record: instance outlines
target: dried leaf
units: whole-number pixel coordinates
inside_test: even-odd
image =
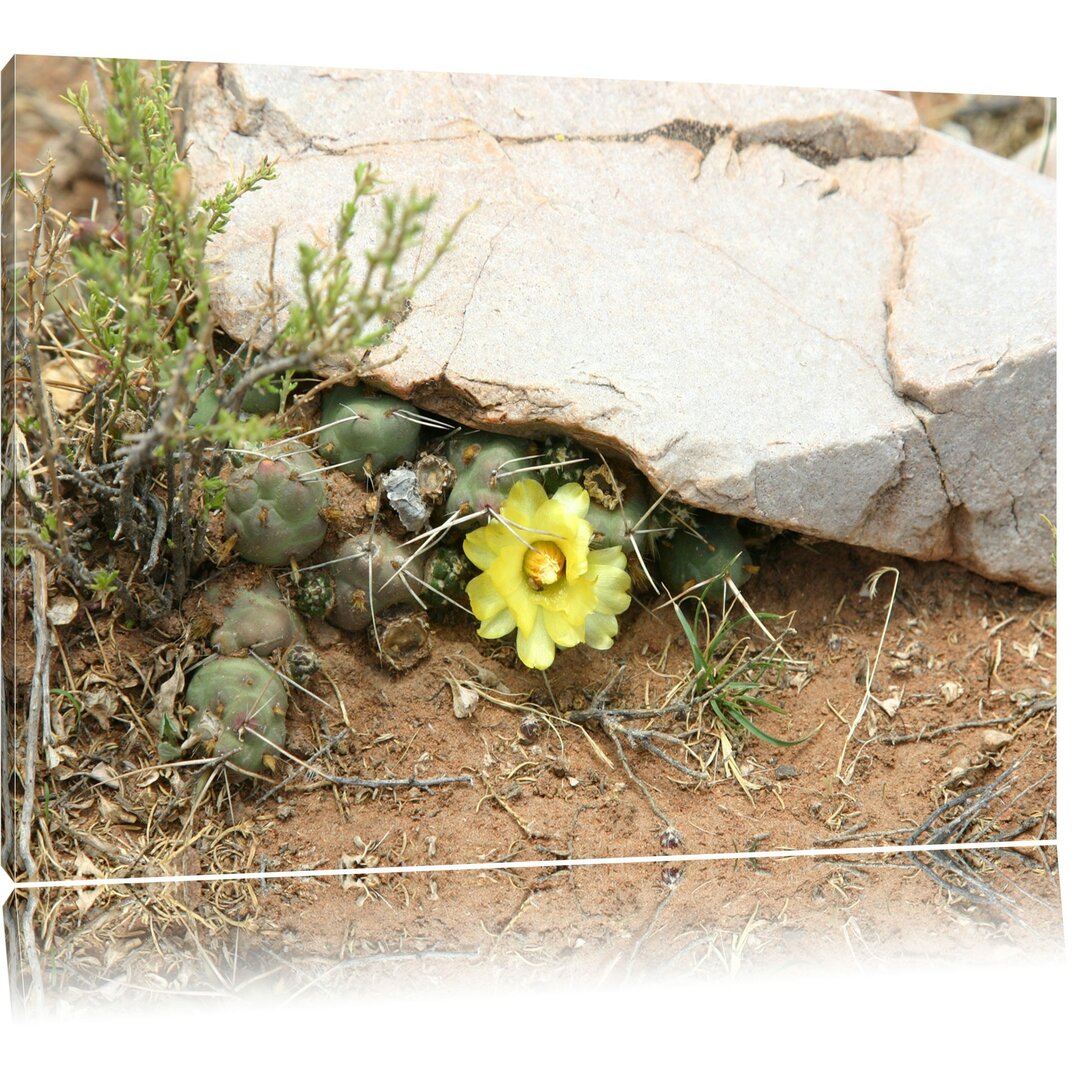
[[[80,849],[76,853],[75,866],[76,876],[82,878],[101,877],[102,875],[100,870],[86,854]]]
[[[449,677],[448,681],[452,689],[453,701],[453,710],[456,717],[462,719],[470,717],[474,711],[479,701],[479,693],[472,687],[461,683],[455,679]]]
[[[135,824],[137,818],[114,802],[99,794],[98,799],[98,808],[102,819],[114,825]]]
[[[155,696],[154,707],[154,715],[157,719],[159,734],[165,734],[168,726],[177,733],[181,733],[182,729],[174,717],[176,698],[183,691],[185,683],[183,666],[179,659],[172,674],[160,686]]]
[[[50,623],[54,626],[61,626],[70,624],[75,618],[78,612],[78,601],[73,597],[58,597],[47,610],[47,616]]]
[[[81,701],[85,711],[95,718],[103,729],[107,729],[118,714],[119,708],[119,695],[111,689],[103,687],[83,693]]]
[[[75,865],[76,875],[80,878],[98,878],[102,876],[101,872],[92,861],[80,850],[76,854]],[[76,905],[80,914],[85,914],[90,908],[101,891],[101,887],[84,887],[77,890]]]
[[[473,678],[477,684],[502,695],[512,695],[512,691],[504,684],[495,672],[470,660],[465,660],[473,673]]]
[[[950,681],[943,683],[940,687],[940,691],[943,699],[946,705],[950,705],[961,697],[965,691],[962,685],[954,681]]]
[[[114,790],[119,790],[120,786],[118,778],[118,774],[115,769],[103,762],[96,765],[89,775],[98,782]]]
[[[875,699],[877,704],[887,715],[890,719],[895,717],[902,703],[903,695],[901,691],[901,693],[882,700]]]

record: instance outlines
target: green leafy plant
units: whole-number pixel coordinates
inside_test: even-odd
[[[93,576],[90,586],[90,591],[102,601],[117,591],[119,578],[119,569],[97,571]]]
[[[406,198],[390,192],[383,196],[379,239],[375,247],[364,252],[364,271],[357,275],[347,248],[354,235],[361,201],[373,194],[383,181],[369,163],[361,163],[355,168],[353,193],[340,210],[333,243],[325,248],[299,244],[299,268],[301,272],[303,303],[293,304],[288,321],[274,346],[281,357],[306,357],[371,348],[383,342],[401,315],[407,301],[445,253],[465,215],[459,218],[443,237],[429,260],[411,277],[401,277],[402,255],[421,241],[425,223],[435,197],[411,192]]]
[[[732,619],[729,607],[714,632],[708,608],[702,599],[697,599],[692,623],[677,604],[673,607],[691,651],[693,700],[707,704],[719,723],[729,729],[740,728],[762,741],[774,746],[794,746],[809,740],[816,731],[795,740],[784,740],[764,730],[751,718],[759,709],[782,714],[784,710],[763,696],[767,689],[767,675],[789,663],[779,638],[771,637],[766,647],[757,646],[746,631],[751,624],[762,625],[779,617],[767,614],[746,615]]]
[[[402,256],[420,242],[434,196],[383,194],[375,242],[359,265],[350,253],[363,200],[375,195],[381,182],[369,164],[357,167],[352,194],[342,206],[332,243],[324,249],[302,244],[299,255],[303,294],[277,338],[262,352],[245,343],[223,355],[211,310],[208,244],[227,228],[236,202],[276,176],[266,159],[210,197],[198,200],[177,137],[173,66],[116,60],[100,62],[107,101],[96,113],[87,85],[65,96],[102,154],[115,223],[67,219],[50,209],[50,164],[37,176],[36,186],[16,175],[13,189],[33,202],[35,213],[24,269],[15,283],[22,308],[18,357],[29,371],[34,409],[21,426],[32,455],[42,457],[49,476],[48,496],[26,502],[35,542],[85,595],[96,595],[102,586],[89,562],[106,545],[130,552],[108,585],[117,595],[127,624],[147,623],[180,602],[208,553],[210,516],[225,505],[220,476],[227,446],[265,445],[283,434],[280,423],[251,412],[283,413],[299,376],[328,354],[356,353],[358,374],[364,371],[364,351],[382,342],[405,313],[409,298],[446,251],[462,219],[450,228],[418,271],[404,273]],[[57,414],[42,371],[51,360],[65,360],[82,373],[89,389],[73,415]]]

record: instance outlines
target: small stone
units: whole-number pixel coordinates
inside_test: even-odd
[[[1014,735],[994,729],[983,731],[981,741],[983,750],[988,753],[994,753],[1000,750],[1013,741]]]
[[[779,780],[797,779],[800,774],[796,767],[789,764],[778,765],[775,771],[776,778]]]
[[[527,744],[535,742],[539,737],[541,730],[541,721],[536,715],[530,713],[525,716],[520,725],[519,730],[519,736],[522,742]]]
[[[940,691],[945,704],[950,706],[964,694],[964,687],[960,684],[954,681],[950,681],[943,683],[940,687]]]

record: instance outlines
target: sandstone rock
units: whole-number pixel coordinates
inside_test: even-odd
[[[214,246],[217,312],[228,333],[266,345],[271,333],[264,300],[273,229],[279,229],[273,278],[285,297],[296,296],[295,244],[328,235],[357,161],[371,160],[394,187],[433,190],[440,196],[416,263],[425,261],[447,225],[478,199],[453,248],[415,295],[412,311],[370,362],[405,353],[374,375],[383,387],[454,419],[507,431],[560,431],[628,455],[653,483],[691,503],[820,536],[925,559],[952,558],[986,575],[1053,592],[1052,536],[1039,515],[1055,516],[1055,183],[919,128],[913,109],[901,99],[871,93],[224,66],[204,70],[189,81],[186,120],[196,187],[209,194],[264,155],[278,157],[279,179],[241,201],[229,230]],[[374,199],[360,225],[357,250],[374,239],[379,208]]]

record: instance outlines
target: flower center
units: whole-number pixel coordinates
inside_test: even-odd
[[[538,591],[547,586],[554,584],[565,576],[565,556],[558,546],[548,541],[539,541],[527,552],[523,561],[523,569],[531,588]]]

